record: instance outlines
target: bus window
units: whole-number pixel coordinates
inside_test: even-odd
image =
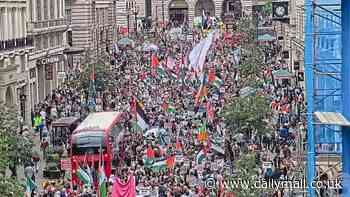
[[[102,143],[102,146],[103,152],[107,151],[106,150],[106,144],[102,142],[104,141],[104,136],[103,132],[97,132],[95,133],[86,133],[81,135],[77,135],[76,138],[72,144],[72,154],[75,155],[95,154],[99,154],[101,143]]]

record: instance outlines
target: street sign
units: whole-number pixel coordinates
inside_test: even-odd
[[[61,159],[61,170],[70,171],[71,169],[71,160],[69,159]]]

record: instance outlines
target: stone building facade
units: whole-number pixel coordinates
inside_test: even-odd
[[[135,19],[134,12],[132,8],[128,11],[127,7],[129,3],[138,7],[138,11],[137,16],[139,17],[151,19],[154,22],[158,21],[159,23],[171,21],[174,22],[175,20],[178,24],[182,24],[185,21],[191,26],[195,17],[199,17],[202,15],[203,11],[211,16],[215,16],[221,18],[227,14],[236,16],[244,14],[249,15],[252,9],[252,0],[184,0],[121,0],[116,3],[117,7],[117,25],[126,27],[127,23],[127,18],[129,18],[129,23],[133,24]],[[135,26],[129,24],[131,32]]]
[[[27,20],[27,31],[28,35],[32,36],[34,40],[34,50],[29,53],[28,60],[29,84],[31,107],[32,111],[35,105],[46,98],[52,91],[61,85],[64,80],[66,68],[65,59],[63,52],[66,47],[66,41],[65,36],[67,29],[67,22],[64,11],[65,5],[64,0],[27,0],[28,15]]]
[[[29,121],[30,117],[30,99],[28,98],[30,94],[28,79],[28,73],[27,60],[28,56],[33,49],[33,38],[27,34],[26,22],[27,14],[27,5],[25,0],[7,0],[5,1],[0,1],[0,101],[5,102],[7,106],[17,105],[17,106],[22,117]]]
[[[76,64],[84,64],[87,62],[97,62],[106,60],[108,56],[108,52],[111,48],[112,44],[116,41],[116,0],[66,0],[67,8],[66,6],[66,11],[69,21],[70,26],[69,31],[71,31],[71,46],[76,48],[83,49],[85,54],[82,54],[78,60],[74,60]]]

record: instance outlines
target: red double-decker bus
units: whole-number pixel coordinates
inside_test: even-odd
[[[77,186],[80,183],[76,174],[78,166],[86,165],[93,166],[97,170],[99,161],[101,156],[100,151],[102,147],[102,155],[104,163],[104,167],[106,176],[109,177],[111,174],[112,167],[111,165],[116,145],[116,139],[120,132],[122,131],[123,127],[122,121],[123,113],[119,112],[99,112],[95,113],[89,114],[87,118],[76,128],[72,135],[71,140],[71,161],[72,169],[71,173],[73,186]]]

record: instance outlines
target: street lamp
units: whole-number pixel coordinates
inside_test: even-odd
[[[134,27],[136,37],[137,35],[137,16],[139,12],[139,6],[134,6],[133,12],[135,17],[135,22]]]

